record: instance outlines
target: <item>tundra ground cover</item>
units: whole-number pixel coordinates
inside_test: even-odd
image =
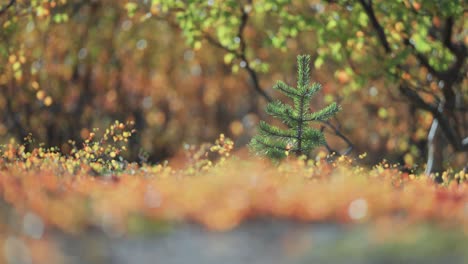
[[[313,161],[292,157],[279,165],[252,157],[242,158],[230,153],[234,145],[230,140],[222,136],[212,145],[207,145],[191,153],[185,167],[177,169],[171,167],[170,162],[156,165],[128,163],[111,154],[92,157],[93,147],[103,153],[119,152],[114,147],[102,149],[93,143],[104,144],[103,139],[91,140],[81,149],[75,151],[73,155],[64,155],[49,149],[35,149],[27,153],[24,146],[12,144],[5,147],[2,153],[0,176],[0,192],[4,217],[0,221],[1,245],[29,245],[18,237],[12,242],[11,234],[17,233],[37,249],[36,255],[55,254],[45,250],[47,230],[57,230],[74,235],[97,229],[103,231],[110,236],[151,232],[182,223],[196,223],[214,231],[227,231],[250,219],[269,217],[312,223],[331,222],[345,225],[368,224],[383,238],[398,230],[428,224],[459,231],[466,237],[468,233],[468,181],[464,171],[448,171],[443,175],[444,181],[441,185],[426,176],[400,172],[395,166],[384,163],[369,169],[358,165],[359,160],[342,157],[333,160],[319,157]],[[118,143],[125,140],[126,130],[117,123],[106,134]],[[12,224],[8,219],[12,213],[20,223]]]

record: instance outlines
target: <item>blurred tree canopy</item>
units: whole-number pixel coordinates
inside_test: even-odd
[[[211,0],[187,1],[169,0],[131,1],[9,0],[0,5],[1,40],[0,45],[0,109],[0,135],[7,140],[11,135],[20,139],[31,133],[39,141],[59,146],[66,152],[69,138],[79,142],[86,138],[91,127],[105,127],[115,119],[133,120],[138,131],[131,144],[130,158],[136,159],[142,147],[154,161],[173,155],[184,142],[193,143],[213,138],[222,131],[244,145],[253,134],[259,115],[264,117],[263,106],[274,97],[280,96],[271,89],[275,80],[292,81],[295,75],[295,55],[302,53],[313,54],[313,79],[324,84],[323,94],[314,99],[312,109],[319,109],[331,101],[339,101],[344,110],[333,123],[321,124],[330,134],[330,145],[342,150],[348,143],[336,133],[337,129],[354,143],[356,153],[369,152],[373,163],[384,157],[411,166],[428,159],[430,171],[439,171],[446,161],[465,162],[468,145],[468,88],[466,59],[468,51],[467,12],[464,0],[445,1],[381,0],[332,1],[308,0]]]

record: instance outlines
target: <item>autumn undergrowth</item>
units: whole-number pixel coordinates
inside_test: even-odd
[[[222,134],[214,143],[186,149],[187,156],[186,167],[174,169],[169,161],[159,164],[141,164],[126,162],[121,155],[126,148],[125,143],[134,132],[128,124],[116,122],[99,137],[93,131],[79,148],[75,143],[69,154],[63,154],[55,148],[34,148],[30,151],[23,145],[12,142],[1,148],[0,169],[0,195],[3,205],[22,215],[33,215],[42,221],[45,226],[71,233],[80,233],[91,227],[100,229],[111,234],[120,234],[144,231],[152,223],[170,223],[193,222],[201,224],[211,230],[230,230],[246,220],[261,217],[270,217],[309,222],[332,222],[345,225],[366,224],[386,227],[409,226],[422,223],[468,231],[468,179],[464,171],[446,171],[443,184],[438,184],[424,175],[403,173],[395,166],[384,162],[371,168],[359,166],[359,158],[339,157],[330,161],[323,154],[314,159],[296,158],[290,157],[278,164],[254,157],[242,158],[233,154],[234,143]],[[6,232],[7,223],[0,219],[0,232]]]

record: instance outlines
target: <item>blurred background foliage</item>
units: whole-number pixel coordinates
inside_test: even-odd
[[[233,138],[238,146],[244,146],[253,135],[259,119],[267,118],[263,109],[269,99],[280,97],[271,88],[278,79],[295,84],[295,59],[297,54],[310,54],[314,60],[313,79],[325,87],[312,103],[313,109],[320,109],[332,101],[338,101],[344,109],[332,123],[353,142],[355,154],[368,153],[367,163],[375,163],[384,158],[412,167],[426,161],[429,130],[436,114],[431,107],[438,108],[453,126],[459,141],[468,136],[468,93],[467,68],[468,22],[465,0],[444,1],[428,0],[367,1],[273,0],[207,0],[191,1],[169,0],[2,0],[0,4],[0,140],[4,143],[13,137],[20,141],[31,133],[36,140],[50,146],[58,146],[65,154],[71,150],[69,139],[82,143],[95,127],[103,129],[116,120],[133,121],[137,132],[131,139],[127,158],[137,160],[143,156],[153,162],[176,156],[183,145],[211,141],[221,133]],[[442,161],[461,166],[468,156],[461,144],[461,149],[444,147]],[[325,128],[328,143],[336,149],[346,148],[346,142]]]

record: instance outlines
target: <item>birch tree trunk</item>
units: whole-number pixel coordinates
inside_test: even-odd
[[[444,136],[437,119],[433,120],[428,136],[428,145],[427,162],[427,166],[425,172],[428,175],[434,175],[442,173],[444,169],[443,163],[444,159],[444,152],[446,144],[444,138]],[[442,180],[438,177],[435,177],[436,180]]]

